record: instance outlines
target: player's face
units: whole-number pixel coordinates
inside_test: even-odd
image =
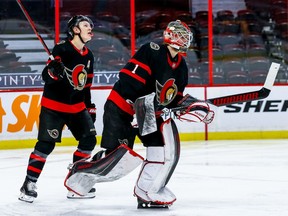
[[[91,40],[93,36],[92,29],[92,28],[89,22],[85,21],[83,21],[79,23],[79,28],[81,31],[81,36],[84,42],[87,42]]]

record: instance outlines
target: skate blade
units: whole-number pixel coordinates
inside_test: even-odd
[[[90,199],[95,198],[96,194],[95,196],[95,193],[89,193],[83,196],[78,195],[72,192],[73,191],[68,191],[67,198],[70,199]]]
[[[170,206],[172,205],[164,204],[159,204],[151,202],[147,202],[149,203],[138,203],[138,204],[137,208],[140,209],[153,209],[151,208],[156,209],[169,209],[169,205]]]
[[[23,193],[22,192],[18,198],[19,200],[30,203],[34,203],[33,202],[35,198],[36,197],[29,196]]]

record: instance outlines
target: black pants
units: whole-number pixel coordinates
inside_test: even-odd
[[[131,124],[133,117],[123,111],[115,105],[112,101],[108,100],[105,104],[104,108],[103,123],[104,126],[102,136],[101,147],[111,151],[117,148],[120,144],[125,143],[132,149],[133,147],[136,135],[138,136],[145,146],[162,146],[164,145],[161,131],[159,129],[163,121],[161,118],[157,118],[157,124],[158,130],[155,132],[144,136],[140,136],[137,128],[133,128]]]

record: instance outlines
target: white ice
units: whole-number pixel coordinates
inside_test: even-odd
[[[93,216],[125,216],[129,215],[176,216],[288,216],[288,140],[243,140],[236,141],[186,142],[182,144],[180,161],[168,185],[169,189],[175,193],[177,200],[169,210],[136,209],[136,199],[133,195],[133,188],[138,174],[139,168],[118,181],[107,183],[100,183],[96,185],[97,194],[96,198],[87,200],[70,200],[66,198],[66,189],[63,184],[67,171],[67,166],[70,162],[74,147],[56,147],[54,151],[49,157],[38,182],[38,197],[32,204],[23,202],[18,200],[19,191],[24,179],[29,155],[32,149],[18,150],[0,150],[0,193],[0,215],[7,216],[27,215],[32,216]],[[136,145],[135,150],[145,157],[145,149],[140,145]],[[100,150],[96,147],[95,151]]]

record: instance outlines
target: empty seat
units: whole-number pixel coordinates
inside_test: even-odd
[[[156,14],[154,19],[155,19],[154,21],[156,24],[164,22],[170,22],[171,20],[171,11],[158,11],[160,12]]]
[[[195,68],[198,73],[202,76],[207,75],[208,72],[209,74],[209,61],[207,60],[205,61],[203,61],[199,62]],[[215,62],[211,63],[214,65],[212,65],[213,69],[213,73],[216,73],[221,72],[221,71],[217,63]]]
[[[255,84],[263,84],[265,82],[267,75],[268,71],[265,71],[260,70],[256,71],[250,71],[249,73],[250,83]]]
[[[188,83],[191,84],[202,84],[202,79],[201,75],[197,72],[189,72],[188,77]]]
[[[264,41],[261,35],[259,34],[248,34],[244,39],[245,43],[244,41],[246,47],[252,46],[255,45],[264,45]]]
[[[227,82],[227,81],[224,75],[220,73],[213,73],[213,78],[212,76],[213,80],[213,84],[226,84]]]
[[[219,11],[215,14],[217,14],[216,19],[218,21],[230,21],[234,20],[234,15],[232,11],[228,10],[222,10],[220,11]]]
[[[212,74],[212,77],[210,77],[210,74],[208,72],[203,75],[203,84],[207,84],[211,83],[212,82],[214,84],[224,84],[226,83],[226,79],[225,74],[221,71],[217,71],[219,72],[214,71]],[[212,79],[212,80],[210,83],[210,79]]]
[[[238,60],[230,60],[228,61],[222,62],[222,67],[221,65],[222,70],[225,74],[229,73],[231,71],[245,71],[245,68],[243,62],[242,62]]]
[[[213,59],[216,61],[221,61],[223,58],[224,54],[222,49],[218,46],[213,46],[212,50],[213,54]],[[207,53],[209,52],[208,47],[204,47],[204,48],[200,50],[200,53],[201,59],[208,59],[209,55],[208,57],[209,54]]]
[[[217,43],[222,47],[226,46],[227,45],[238,45],[242,43],[242,39],[239,35],[235,34],[220,34],[216,37],[217,39]]]
[[[246,51],[242,45],[236,45],[238,44],[234,45],[233,44],[231,45],[225,45],[223,48],[223,59],[229,60],[230,59],[236,59],[234,58],[240,59],[240,58],[242,59],[246,57]]]
[[[208,11],[204,10],[200,10],[202,11],[197,11],[195,15],[195,21],[198,22],[204,21],[208,21]]]
[[[247,58],[246,61],[246,67],[248,71],[260,71],[258,70],[266,71],[264,70],[268,71],[270,66],[270,60],[268,58],[262,57],[250,57],[252,58]]]
[[[224,22],[220,24],[219,25],[219,30],[220,34],[236,34],[236,35],[241,33],[241,28],[239,23],[237,22],[233,22],[229,21],[231,22]]]
[[[186,62],[188,62],[192,64],[196,64],[197,63],[199,59],[198,58],[197,50],[189,50],[191,49],[187,50],[187,57],[185,58]]]
[[[120,21],[120,18],[117,16],[112,14],[111,12],[107,11],[102,11],[104,12],[99,12],[96,14],[96,18],[100,19],[101,20],[113,23],[116,23]]]
[[[246,56],[249,57],[267,57],[267,53],[268,53],[265,46],[264,45],[254,44],[256,45],[251,45],[247,48],[246,49]]]
[[[151,33],[156,30],[156,28],[155,23],[144,23],[142,24],[138,24],[140,25],[136,27],[137,31],[136,31],[138,36],[142,36],[147,35]]]
[[[247,84],[249,82],[249,78],[246,72],[242,71],[231,71],[226,74],[227,79],[227,83],[232,84]]]
[[[236,20],[241,21],[247,21],[245,22],[255,21],[256,19],[256,15],[254,11],[248,9],[245,9],[237,11],[237,15]]]
[[[187,11],[176,11],[175,14],[176,19],[178,19],[185,22],[186,23],[191,22],[193,20],[191,12]]]

